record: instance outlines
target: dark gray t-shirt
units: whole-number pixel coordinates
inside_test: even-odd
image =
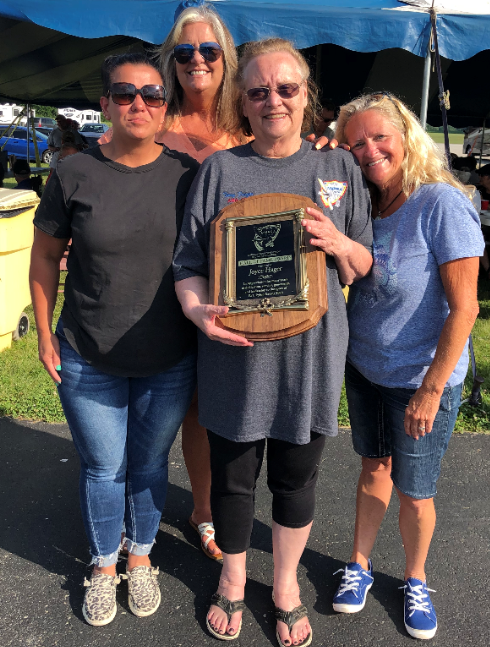
[[[239,348],[212,341],[199,331],[198,379],[200,423],[215,433],[233,441],[244,442],[270,437],[300,444],[310,443],[310,431],[333,436],[338,432],[337,417],[348,339],[346,306],[335,262],[331,257],[326,257],[329,310],[315,327],[304,333],[282,340],[256,343],[252,348]],[[298,194],[311,197],[341,232],[370,249],[372,242],[369,195],[358,164],[350,153],[339,149],[325,153],[314,151],[310,143],[303,142],[300,150],[289,158],[276,159],[260,157],[247,145],[216,153],[204,162],[188,196],[184,221],[174,257],[174,273],[177,281],[197,275],[209,277],[209,222],[230,202],[252,195],[275,192]]]
[[[85,360],[100,370],[113,375],[136,377],[152,375],[168,369],[177,364],[195,344],[195,327],[183,314],[175,293],[171,263],[176,239],[182,220],[186,196],[199,166],[190,156],[163,148],[160,156],[152,163],[134,169],[109,160],[97,147],[68,158],[60,165],[48,182],[33,224],[44,232],[58,238],[73,238],[67,266],[69,272],[65,286],[65,301],[62,313],[65,334],[69,342]]]

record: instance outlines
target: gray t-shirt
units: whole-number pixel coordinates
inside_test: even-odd
[[[298,444],[310,443],[311,431],[332,436],[338,433],[337,415],[348,340],[346,305],[334,260],[327,256],[328,311],[314,328],[304,333],[283,340],[255,343],[254,347],[240,348],[209,340],[204,334],[199,333],[198,377],[199,381],[199,419],[201,424],[217,434],[234,441],[243,442],[266,438],[274,438]],[[358,164],[351,154],[339,149],[325,153],[314,151],[310,143],[304,141],[299,151],[290,157],[278,159],[261,157],[255,153],[250,144],[214,154],[204,162],[188,196],[184,221],[174,257],[174,274],[177,281],[197,275],[209,277],[209,222],[229,203],[248,196],[274,192],[292,193],[307,196],[319,205],[340,231],[370,249],[372,242],[369,195]],[[332,204],[333,212],[323,202]]]

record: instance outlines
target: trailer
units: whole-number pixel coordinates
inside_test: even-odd
[[[97,111],[93,110],[78,110],[74,108],[69,107],[65,108],[58,109],[58,113],[70,119],[77,121],[81,127],[85,123],[89,122],[94,123],[92,122],[100,123],[101,121],[100,117],[101,113]]]

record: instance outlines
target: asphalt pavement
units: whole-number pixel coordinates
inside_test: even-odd
[[[167,506],[152,554],[153,564],[159,566],[163,605],[151,618],[135,618],[128,609],[126,583],[118,588],[118,613],[113,623],[100,629],[88,626],[82,618],[83,580],[88,571],[89,556],[78,504],[78,461],[67,426],[0,419],[0,647],[150,647],[169,646],[198,647],[220,644],[207,634],[204,620],[210,595],[215,591],[221,567],[202,555],[197,535],[187,523],[193,501],[178,438],[171,453]],[[298,571],[303,601],[310,610],[314,646],[342,647],[372,646],[401,647],[415,644],[403,626],[402,585],[404,554],[397,523],[397,504],[394,496],[372,555],[375,580],[362,613],[353,615],[335,614],[330,604],[340,576],[332,574],[343,566],[351,551],[359,459],[352,451],[349,430],[341,430],[339,437],[327,440],[317,491],[317,512],[313,530]],[[454,435],[443,464],[437,499],[438,522],[427,565],[428,586],[438,592],[431,594],[438,614],[439,631],[430,644],[434,647],[488,647],[490,643],[490,489],[489,468],[490,436]],[[248,561],[247,606],[237,647],[276,645],[271,601],[272,555],[270,520],[270,498],[263,473],[257,488],[256,519]]]

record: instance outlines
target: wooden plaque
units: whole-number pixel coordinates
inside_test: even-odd
[[[316,207],[310,198],[292,194],[272,193],[254,196],[240,200],[225,207],[211,223],[210,302],[215,305],[227,305],[230,309],[227,315],[216,319],[217,325],[255,341],[266,341],[286,338],[303,332],[315,326],[328,308],[325,253],[309,243],[310,236],[301,225],[301,219],[312,219],[305,211],[306,207]]]

